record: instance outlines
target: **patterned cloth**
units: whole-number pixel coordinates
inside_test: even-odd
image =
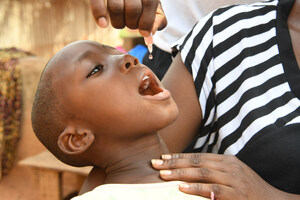
[[[255,171],[268,183],[283,191],[300,195],[300,175],[299,171],[300,161],[300,72],[293,48],[293,44],[290,35],[287,21],[289,14],[293,7],[295,0],[274,0],[261,2],[249,5],[235,5],[221,8],[213,12],[198,23],[189,34],[178,42],[183,61],[193,76],[196,90],[202,110],[202,126],[197,137],[188,148],[187,152],[210,152],[235,155],[242,161]]]
[[[0,180],[3,175],[8,173],[12,166],[14,158],[14,154],[19,137],[20,133],[21,111],[21,83],[20,70],[17,66],[19,58],[22,58],[27,56],[31,56],[31,54],[14,48],[9,49],[0,49]]]

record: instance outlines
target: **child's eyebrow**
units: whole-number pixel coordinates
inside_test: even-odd
[[[84,52],[80,55],[77,57],[75,61],[80,63],[82,60],[91,54],[92,54],[92,51],[86,51]]]

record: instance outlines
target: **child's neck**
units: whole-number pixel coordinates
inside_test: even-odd
[[[165,144],[161,138],[156,134],[155,134],[143,139],[137,143],[133,144],[133,146],[129,148],[124,149],[118,157],[113,163],[109,164],[106,168],[106,177],[104,182],[105,184],[112,183],[122,183],[126,184],[143,183],[151,183],[164,182],[159,176],[159,171],[153,169],[151,165],[151,159],[156,158],[160,158],[161,155],[169,152]]]

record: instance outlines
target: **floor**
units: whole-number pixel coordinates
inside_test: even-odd
[[[37,182],[37,178],[34,172],[30,167],[22,166],[15,166],[11,172],[0,180],[0,199],[3,200],[39,200],[39,195]],[[64,184],[63,187],[63,192],[64,200],[70,199],[70,197],[74,196],[74,191],[76,194],[76,190],[74,187],[73,182],[76,181],[72,174],[64,174],[63,177]]]

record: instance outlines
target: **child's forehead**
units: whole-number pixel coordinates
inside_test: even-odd
[[[123,53],[114,48],[113,47],[98,43],[99,42],[89,41],[77,41],[79,42],[74,42],[64,47],[60,53],[59,53],[58,57],[63,60],[66,61],[66,60],[70,61],[74,59],[77,59],[83,55],[87,53],[85,52],[92,53],[97,53],[98,55],[102,53],[110,55],[113,54],[121,54]]]
[[[112,47],[98,43],[99,42],[87,41],[78,41],[70,44],[66,46],[62,49],[53,57],[49,63],[48,69],[52,69],[49,71],[55,71],[57,74],[57,66],[59,69],[59,71],[64,71],[70,68],[88,55],[94,54],[95,55],[100,56],[101,54],[106,55],[112,55],[123,54],[123,53]]]
[[[66,46],[63,52],[64,53],[77,54],[81,53],[85,51],[91,51],[91,52],[95,51],[95,52],[100,50],[102,51],[106,51],[115,50],[115,48],[109,46],[94,42],[90,41],[89,42],[85,41],[83,42],[79,42],[71,43],[70,45]]]

